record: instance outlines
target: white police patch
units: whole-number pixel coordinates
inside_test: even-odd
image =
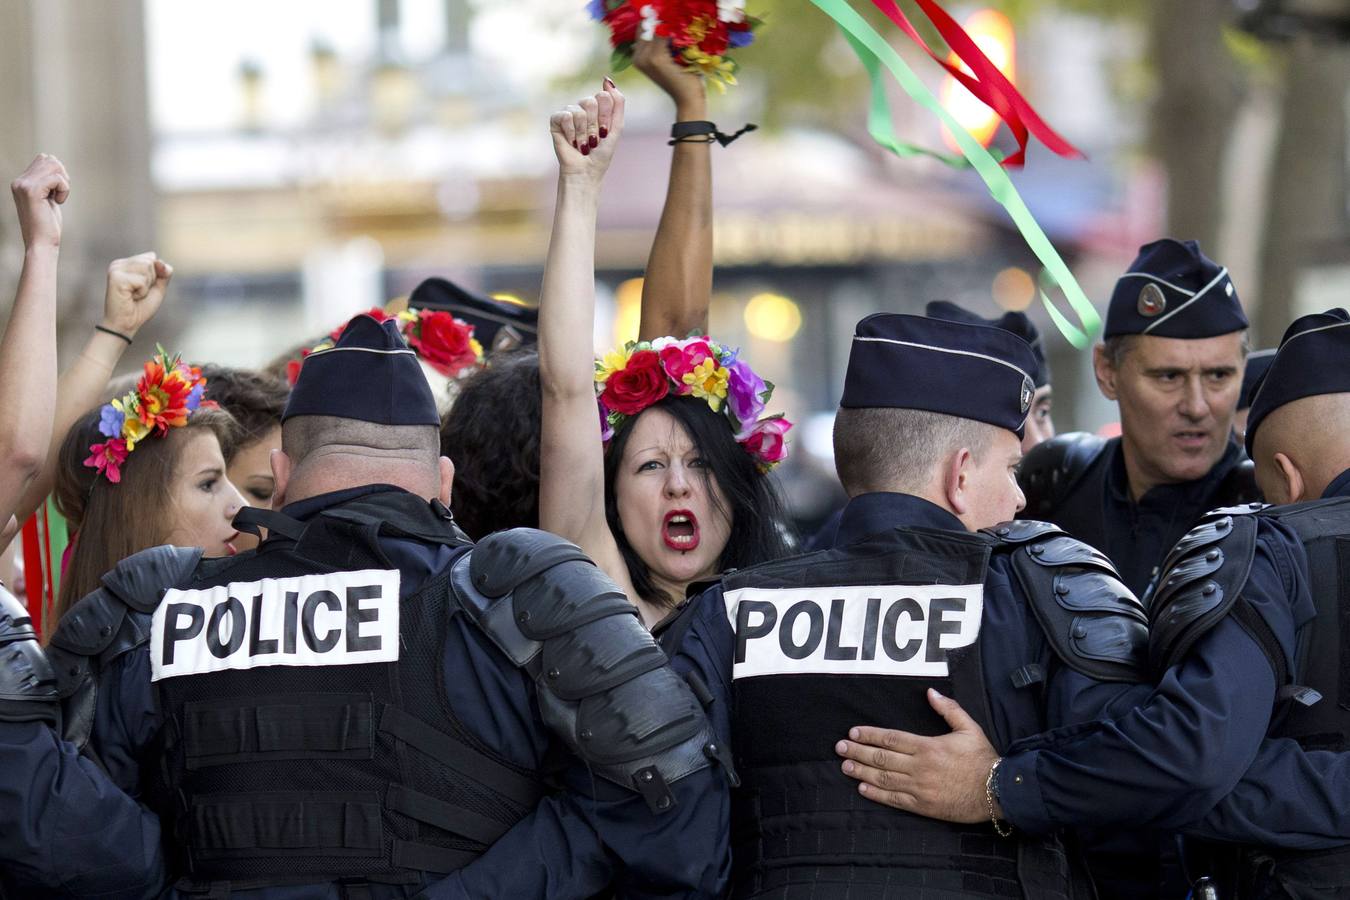
[[[891,585],[773,589],[741,588],[725,594],[727,615],[736,637],[733,679],[790,674],[848,674],[923,677],[944,677],[948,674],[947,651],[974,643],[978,636],[983,612],[983,584],[959,585]]]
[[[168,591],[153,615],[151,636],[152,680],[226,670],[273,666],[328,666],[394,662],[399,658],[399,571],[371,569],[227,584],[207,589]]]

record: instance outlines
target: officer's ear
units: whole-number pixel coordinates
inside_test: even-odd
[[[1301,471],[1293,460],[1286,454],[1276,452],[1274,456],[1274,462],[1286,492],[1286,496],[1276,501],[1272,498],[1268,498],[1275,502],[1292,503],[1301,502],[1309,498],[1304,496],[1306,483]]]
[[[942,495],[943,505],[959,518],[963,516],[969,511],[971,502],[971,472],[973,457],[969,448],[962,447],[949,456],[942,472]]]
[[[288,455],[282,449],[275,448],[270,451],[269,460],[274,480],[274,490],[271,503],[272,510],[280,510],[285,504],[286,493],[292,469],[292,463]]]
[[[439,470],[440,484],[438,498],[442,504],[449,508],[451,507],[452,489],[454,474],[454,466],[452,460],[445,456],[439,456]]]
[[[1116,387],[1117,370],[1108,353],[1105,344],[1099,343],[1093,347],[1093,364],[1094,374],[1100,391],[1107,400],[1114,401],[1118,400],[1117,385]]]

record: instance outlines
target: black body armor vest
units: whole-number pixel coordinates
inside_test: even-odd
[[[1090,896],[1057,838],[998,838],[989,824],[959,825],[923,818],[874,803],[860,795],[855,782],[843,775],[833,746],[853,726],[863,722],[932,736],[950,730],[926,701],[929,686],[957,700],[993,737],[978,637],[983,612],[985,576],[991,553],[1001,546],[996,536],[902,528],[835,550],[743,570],[724,580],[724,598],[737,636],[732,686],[734,751],[743,786],[733,797],[734,896],[738,898],[942,898],[1065,898]]]
[[[1337,498],[1281,507],[1250,506],[1215,510],[1180,542],[1168,559],[1150,615],[1155,620],[1151,640],[1155,665],[1161,670],[1180,661],[1191,644],[1226,616],[1234,616],[1261,645],[1275,672],[1278,699],[1269,736],[1293,738],[1308,750],[1350,751],[1350,602],[1350,498]],[[1316,608],[1315,618],[1298,631],[1294,660],[1289,660],[1262,618],[1241,598],[1253,560],[1258,517],[1275,519],[1295,530],[1307,553],[1310,589]],[[1206,851],[1237,867],[1230,875],[1239,898],[1340,898],[1350,892],[1350,847],[1319,851],[1303,851],[1250,847],[1226,855],[1208,847]]]
[[[192,579],[161,601],[151,642],[159,701],[166,719],[149,795],[171,828],[187,892],[335,881],[417,883],[471,862],[533,807],[544,790],[533,773],[520,770],[485,747],[456,719],[445,697],[442,656],[449,619],[461,611],[451,598],[449,567],[400,601],[396,570],[380,549],[380,536],[407,537],[467,553],[472,547],[446,516],[410,494],[375,494],[325,510],[302,525],[291,540],[271,539],[259,553],[200,564]],[[233,647],[246,651],[254,667],[211,670],[212,659]],[[278,655],[309,656],[306,663],[266,664]]]

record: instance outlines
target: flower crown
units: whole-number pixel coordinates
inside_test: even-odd
[[[786,457],[785,433],[793,426],[782,414],[761,417],[775,387],[758,376],[737,354],[705,336],[694,336],[681,340],[666,336],[651,342],[627,342],[621,350],[612,350],[597,360],[595,377],[603,439],[607,444],[625,421],[668,395],[689,396],[705,400],[713,411],[726,415],[736,439],[765,473]]]
[[[449,378],[458,379],[483,365],[484,355],[482,346],[474,337],[474,326],[443,310],[421,309],[417,311],[403,311],[391,316],[378,306],[360,315],[369,315],[378,322],[393,320],[409,345],[421,359],[437,372]],[[348,319],[315,347],[301,351],[301,356],[288,362],[286,376],[291,387],[295,384],[305,357],[316,351],[332,348],[351,320]]]
[[[611,66],[614,72],[630,65],[636,40],[651,40],[655,37],[668,38],[679,62],[705,76],[721,91],[736,83],[737,64],[724,56],[728,49],[743,47],[753,42],[753,30],[761,24],[760,20],[745,14],[745,0],[590,0],[587,8],[592,17],[608,26],[613,50]]]
[[[163,437],[170,428],[186,425],[190,415],[202,406],[207,379],[201,375],[200,369],[183,364],[178,354],[170,358],[162,347],[157,346],[157,352],[144,366],[144,372],[135,389],[103,406],[100,411],[99,430],[108,440],[90,446],[91,455],[83,462],[84,466],[96,469],[112,484],[121,481],[120,468],[140,441],[151,435]],[[215,404],[208,401],[205,405],[212,408]]]

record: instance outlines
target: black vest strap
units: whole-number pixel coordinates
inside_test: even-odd
[[[233,524],[238,530],[261,537],[261,529],[267,529],[269,533],[276,533],[294,541],[299,541],[306,527],[304,523],[273,510],[246,506],[240,509],[233,520]]]
[[[391,810],[485,845],[490,845],[507,832],[511,826],[478,814],[457,805],[451,804],[401,785],[391,785],[386,795],[386,806]]]
[[[369,759],[373,752],[372,704],[370,694],[312,694],[275,695],[234,700],[197,701],[185,703],[181,725],[188,770],[245,762],[284,759]]]
[[[269,792],[245,794],[217,794],[192,800],[190,815],[195,838],[193,854],[200,859],[252,857],[261,849],[269,856],[343,856],[378,857],[384,853],[380,797],[375,792]]]
[[[430,726],[396,707],[386,706],[380,712],[379,731],[406,743],[470,778],[489,787],[524,807],[532,807],[542,795],[543,789],[536,781],[507,768],[500,763],[482,754],[455,738]]]

